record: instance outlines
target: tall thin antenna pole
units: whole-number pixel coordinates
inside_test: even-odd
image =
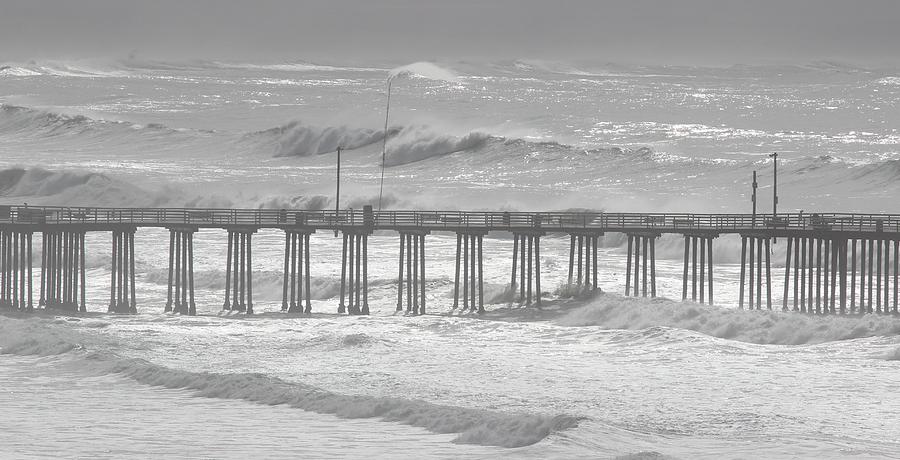
[[[337,150],[337,157],[336,180],[336,186],[335,209],[335,221],[336,223],[339,215],[340,205],[340,173],[341,155],[342,147],[338,145]],[[338,231],[336,228],[334,231],[336,238],[338,235]]]
[[[335,209],[336,213],[340,210],[340,179],[341,157],[342,147],[338,146],[337,149],[337,157],[336,180],[336,186]]]
[[[386,158],[386,145],[388,134],[388,122],[390,106],[391,89],[393,76],[388,78],[387,97],[387,103],[386,107],[384,128],[383,135],[382,160],[381,169],[381,174],[379,196],[378,207],[378,211],[380,211],[382,206],[382,202],[384,179],[384,174]]]
[[[773,221],[777,221],[777,206],[778,202],[777,183],[777,167],[778,153],[776,152],[770,155],[773,159],[774,176],[773,179]],[[777,244],[777,237],[773,237],[773,244]]]

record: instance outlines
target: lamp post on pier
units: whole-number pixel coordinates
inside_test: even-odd
[[[774,170],[773,183],[773,218],[777,218],[777,206],[778,202],[777,183],[777,170],[778,152],[769,155],[770,158],[773,158],[773,166]]]
[[[752,207],[752,225],[754,228],[756,223],[757,195],[757,190],[758,186],[757,179],[757,172],[753,170],[752,179],[752,185],[751,183],[752,191],[751,197]]]

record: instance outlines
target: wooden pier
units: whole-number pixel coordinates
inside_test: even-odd
[[[682,300],[713,304],[714,288],[713,240],[722,235],[739,235],[741,242],[739,308],[773,309],[771,245],[775,237],[786,240],[782,309],[816,314],[897,313],[900,290],[900,214],[781,214],[763,217],[749,214],[697,214],[556,212],[373,211],[370,207],[354,211],[314,211],[279,209],[189,209],[0,206],[0,306],[27,311],[39,307],[85,312],[85,235],[89,232],[109,232],[112,236],[109,313],[136,313],[134,235],[143,227],[169,229],[168,289],[165,312],[195,315],[193,236],[199,229],[222,229],[226,235],[224,310],[253,313],[252,236],[261,229],[280,229],[285,235],[282,311],[311,314],[310,289],[310,235],[318,231],[332,231],[343,236],[339,313],[368,315],[368,238],[376,231],[393,231],[399,235],[397,310],[413,314],[426,313],[426,239],[436,231],[457,234],[453,308],[484,313],[483,237],[500,231],[514,236],[509,291],[523,305],[541,305],[541,238],[549,234],[569,235],[568,292],[580,293],[598,289],[598,246],[606,233],[622,233],[627,239],[625,296],[657,297],[656,268],[656,240],[665,233],[684,238]],[[33,296],[33,234],[41,233],[40,289],[36,306]]]

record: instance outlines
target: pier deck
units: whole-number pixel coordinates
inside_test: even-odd
[[[426,236],[434,232],[457,233],[456,267],[453,307],[483,313],[483,238],[491,232],[508,232],[515,236],[509,287],[523,305],[541,304],[541,237],[551,233],[569,234],[568,293],[598,290],[598,239],[607,233],[624,233],[628,239],[625,295],[656,297],[656,240],[665,233],[684,237],[683,300],[713,303],[713,240],[728,233],[740,236],[742,243],[739,306],[772,309],[771,242],[776,238],[787,239],[782,308],[811,313],[897,313],[900,296],[900,215],[884,214],[817,213],[751,214],[457,211],[374,211],[368,206],[358,210],[116,208],[0,205],[0,306],[32,310],[32,235],[42,233],[39,306],[85,311],[85,232],[111,232],[112,244],[109,312],[135,313],[134,232],[143,227],[167,228],[170,233],[167,311],[194,315],[193,236],[200,229],[224,229],[227,233],[224,309],[253,313],[252,236],[261,229],[277,229],[285,232],[283,310],[310,314],[310,234],[323,230],[343,233],[340,303],[338,313],[368,314],[368,237],[375,231],[399,233],[397,309],[413,314],[425,313]]]

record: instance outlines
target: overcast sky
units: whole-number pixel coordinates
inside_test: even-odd
[[[152,59],[189,58],[275,60],[305,60],[342,63],[355,61],[378,62],[478,58],[500,59],[527,58],[651,63],[720,64],[835,59],[864,64],[900,63],[900,0],[592,0],[257,0],[0,0],[0,62],[35,58],[122,57],[132,54]]]

